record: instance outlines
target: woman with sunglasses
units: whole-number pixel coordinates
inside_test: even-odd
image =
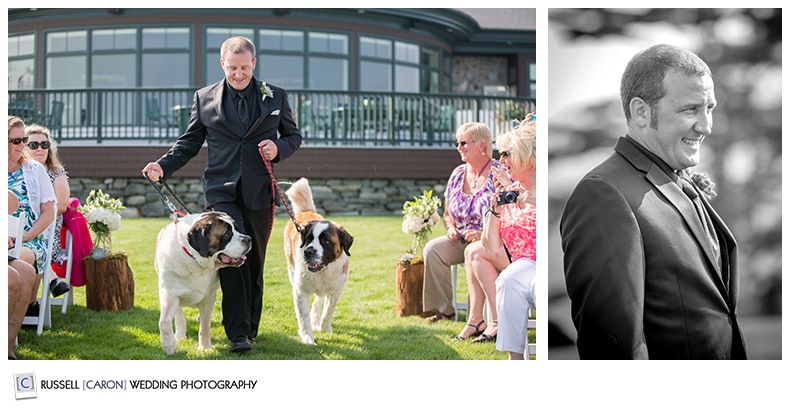
[[[65,259],[65,252],[61,251],[60,234],[63,224],[63,213],[67,210],[70,194],[70,188],[66,171],[59,158],[56,145],[51,138],[49,129],[41,125],[33,124],[25,129],[28,140],[26,147],[27,154],[45,167],[54,188],[57,204],[57,218],[55,230],[56,234],[53,240],[52,257],[52,262],[62,263]],[[56,277],[53,281],[52,293],[56,296],[69,291],[69,286]]]
[[[463,162],[452,171],[446,187],[444,213],[443,221],[447,232],[446,236],[435,238],[428,242],[423,250],[424,266],[424,278],[423,303],[424,315],[429,315],[426,321],[432,323],[444,319],[454,319],[455,311],[452,302],[451,266],[466,262],[465,251],[472,243],[479,242],[482,233],[483,211],[487,208],[495,188],[491,176],[491,170],[502,166],[493,157],[492,137],[490,128],[485,123],[474,122],[462,124],[456,132],[456,148]],[[483,321],[481,308],[478,321]],[[471,266],[466,264],[468,274]],[[483,330],[478,325],[475,331]]]
[[[28,138],[25,134],[25,124],[21,119],[15,116],[8,116],[8,189],[15,193],[19,201],[19,208],[12,214],[17,217],[23,212],[26,216],[26,223],[22,249],[19,258],[36,267],[38,275],[31,296],[31,309],[30,314],[35,315],[36,301],[40,280],[46,264],[48,251],[46,247],[47,242],[44,233],[55,218],[56,214],[56,199],[54,189],[46,170],[41,164],[30,158],[25,149]]]
[[[497,350],[508,352],[509,359],[525,359],[526,334],[528,322],[528,309],[536,307],[535,283],[536,279],[536,198],[534,193],[536,185],[536,124],[533,115],[529,115],[517,128],[497,137],[497,146],[500,151],[500,160],[507,171],[495,170],[494,175],[497,192],[492,199],[482,238],[482,245],[487,250],[496,251],[504,246],[508,249],[512,261],[501,272],[495,282],[496,311],[498,315],[498,331],[493,333],[487,331],[480,337],[489,340],[495,339]],[[499,200],[504,196],[510,196],[510,200]]]

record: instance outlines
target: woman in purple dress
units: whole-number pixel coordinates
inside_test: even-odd
[[[479,242],[481,236],[484,211],[489,207],[494,188],[491,171],[492,167],[501,167],[500,163],[493,159],[492,135],[488,126],[482,123],[465,123],[456,132],[456,146],[463,163],[454,169],[449,177],[445,194],[445,201],[443,221],[448,234],[429,240],[423,251],[425,269],[423,295],[423,315],[428,317],[426,321],[432,323],[444,319],[454,319],[455,312],[452,300],[451,265],[465,263],[465,250],[470,243]]]

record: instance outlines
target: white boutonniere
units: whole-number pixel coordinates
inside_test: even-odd
[[[688,175],[692,182],[706,195],[708,200],[715,198],[717,194],[714,189],[716,185],[710,178],[707,173],[695,172],[688,172]]]
[[[268,86],[266,82],[262,82],[261,85],[260,89],[262,96],[262,102],[263,100],[264,102],[267,97],[272,98],[274,97],[274,94],[270,87]]]

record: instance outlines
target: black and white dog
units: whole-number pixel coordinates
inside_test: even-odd
[[[230,216],[222,212],[211,211],[197,214],[191,214],[170,223],[161,230],[157,238],[155,258],[155,268],[158,275],[160,306],[159,330],[161,343],[165,353],[170,356],[176,351],[177,339],[183,339],[187,336],[183,307],[197,307],[199,311],[199,349],[212,349],[210,333],[211,317],[218,287],[218,269],[225,267],[242,265],[251,246],[251,238],[239,232]],[[173,331],[173,321],[175,317],[175,335]]]

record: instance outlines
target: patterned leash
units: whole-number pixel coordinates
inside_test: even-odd
[[[297,231],[297,232],[301,232],[302,228],[298,223],[290,206],[288,203],[288,201],[280,188],[276,180],[271,162],[270,160],[266,159],[263,153],[262,147],[259,147],[259,152],[262,159],[270,175],[271,189],[274,195],[275,191],[279,196],[291,219]],[[271,226],[275,225],[274,224],[274,214],[275,216],[274,208],[272,208],[271,217]]]
[[[157,182],[162,185],[184,210],[178,209],[162,191],[145,173],[144,176],[145,178],[154,189],[160,196],[165,204],[172,213],[171,218],[175,220],[178,217],[182,217],[193,212],[189,208],[175,193],[167,183],[160,179],[161,180]]]

